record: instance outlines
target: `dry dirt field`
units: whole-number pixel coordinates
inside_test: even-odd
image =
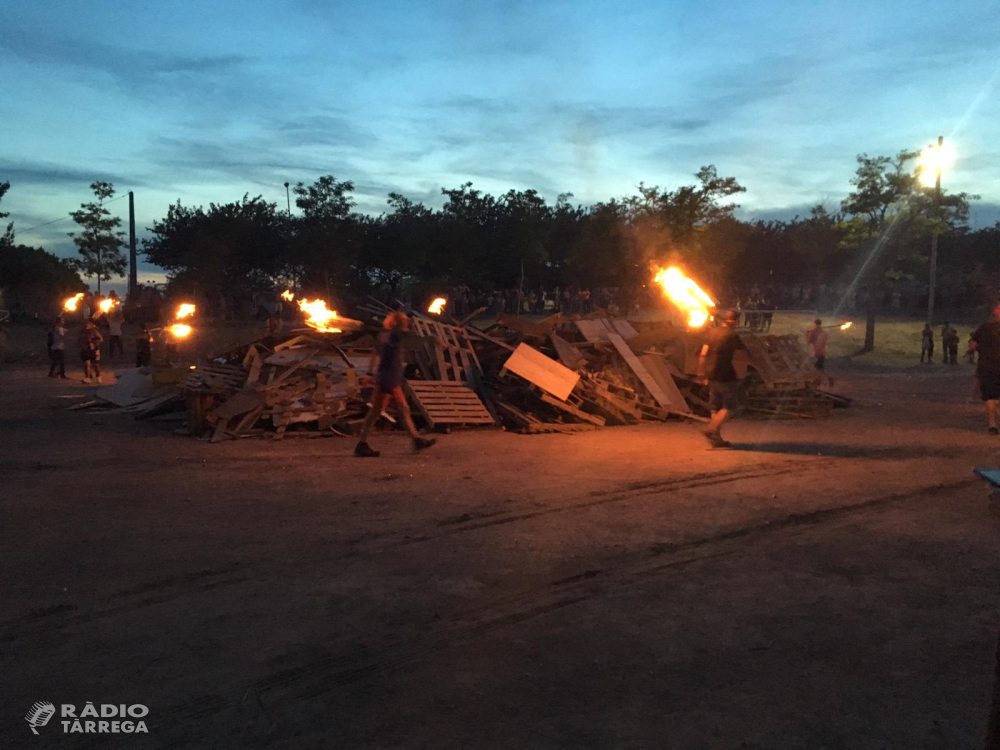
[[[348,439],[206,443],[173,434],[177,423],[134,422],[120,415],[65,410],[87,387],[46,379],[37,364],[23,360],[0,368],[0,748],[478,748],[969,749],[981,747],[989,703],[998,618],[997,514],[972,467],[1000,465],[1000,438],[988,437],[968,365],[880,368],[833,361],[838,391],[855,398],[855,406],[823,421],[738,421],[730,427],[734,450],[707,450],[693,427],[679,422],[568,435],[519,436],[500,432],[452,433],[429,452],[414,455],[401,435],[378,435],[382,459],[355,460]],[[22,716],[35,703],[144,703],[149,709],[146,735],[64,735],[56,719],[33,735]]]

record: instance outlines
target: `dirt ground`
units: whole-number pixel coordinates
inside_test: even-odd
[[[679,422],[564,435],[519,436],[500,432],[453,433],[428,452],[414,455],[401,435],[378,435],[381,460],[355,460],[348,439],[244,440],[213,445],[173,434],[178,422],[135,422],[120,415],[64,410],[88,389],[78,382],[49,381],[31,361],[0,368],[0,645],[0,747],[241,748],[907,748],[981,748],[989,703],[998,618],[997,512],[972,467],[998,465],[999,438],[987,436],[981,404],[972,400],[970,366],[877,368],[836,361],[837,391],[855,397],[855,406],[823,421],[738,421],[730,427],[734,450],[707,450],[693,427]],[[64,735],[56,719],[33,735],[22,717],[35,701],[146,704],[148,735]]]

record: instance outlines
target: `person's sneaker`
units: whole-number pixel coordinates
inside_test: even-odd
[[[354,451],[354,455],[358,457],[376,457],[380,456],[380,452],[375,450],[366,442],[359,442]]]
[[[1000,429],[999,431],[997,427],[989,427],[987,432],[991,435],[996,435],[1000,434]]]
[[[429,438],[417,437],[413,439],[413,445],[415,450],[423,450],[433,446],[437,442],[437,438]]]
[[[728,448],[732,444],[722,438],[720,433],[706,430],[702,433],[712,446],[716,448]]]
[[[84,383],[89,384],[93,382],[91,377],[87,376],[82,379],[83,384]]]

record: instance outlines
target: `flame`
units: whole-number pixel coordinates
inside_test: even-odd
[[[289,290],[286,290],[279,295],[285,300],[291,302],[295,297],[294,293]]]
[[[169,332],[174,336],[178,338],[185,338],[190,334],[192,330],[191,326],[184,324],[177,323],[170,326],[167,326],[165,330]]]
[[[307,299],[303,299],[298,301],[299,308],[309,316],[305,321],[307,325],[321,332],[328,333],[339,333],[343,330],[331,324],[341,319],[336,311],[332,311],[328,309],[325,301],[321,299],[311,301]]]
[[[194,314],[196,310],[196,306],[194,304],[186,303],[182,303],[178,308],[174,317],[179,320],[190,316]]]
[[[711,309],[715,307],[715,303],[707,293],[702,290],[694,280],[686,276],[677,267],[671,267],[666,269],[660,269],[655,276],[654,282],[661,284],[664,292],[675,305],[688,314],[688,326],[692,328],[699,328],[705,325],[711,316]]]
[[[99,303],[99,310],[103,313],[107,314],[113,309],[119,306],[120,303],[116,300],[112,298],[108,298],[103,300]]]
[[[840,330],[846,330],[850,328],[854,322],[850,321],[849,321],[839,326]]]
[[[72,297],[66,299],[63,304],[63,309],[68,312],[73,312],[77,311],[79,303],[84,298],[84,293],[78,293]]]
[[[428,313],[436,315],[440,315],[443,311],[447,303],[446,298],[438,297],[432,301],[427,310]]]

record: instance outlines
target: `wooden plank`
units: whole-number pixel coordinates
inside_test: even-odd
[[[664,391],[639,360],[619,334],[608,331],[608,338],[625,361],[629,368],[633,371],[653,397],[662,407],[671,408],[671,399]]]
[[[580,379],[580,375],[527,344],[521,343],[511,356],[504,362],[503,368],[516,374],[564,402]]]
[[[669,399],[671,403],[661,405],[676,413],[683,414],[690,413],[690,408],[676,384],[666,364],[665,358],[654,355],[644,355],[638,358],[649,374],[657,383]]]
[[[549,337],[563,365],[574,370],[578,368],[587,362],[586,357],[572,344],[564,339],[556,333],[552,332]]]

